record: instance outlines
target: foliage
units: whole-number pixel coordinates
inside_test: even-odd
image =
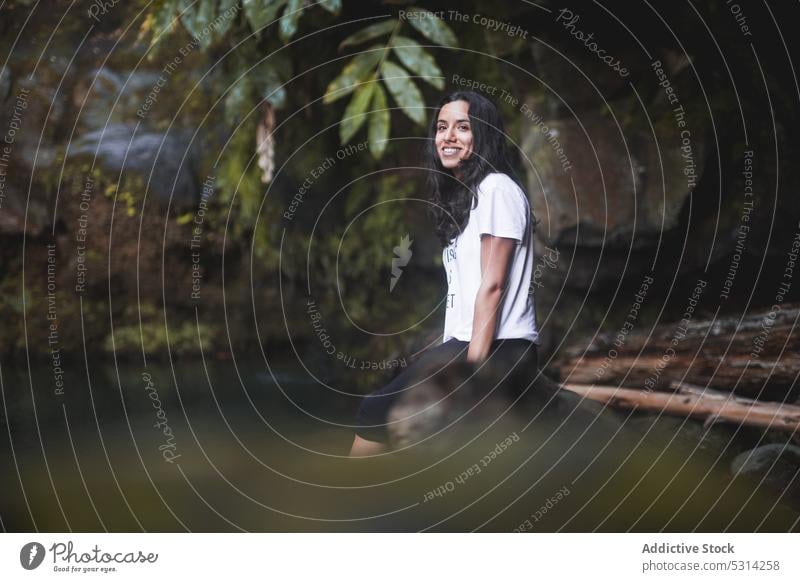
[[[139,353],[144,345],[149,353],[165,355],[170,350],[174,356],[198,353],[200,349],[198,334],[202,340],[202,345],[205,350],[212,349],[216,342],[215,329],[209,324],[190,319],[179,323],[172,324],[167,328],[163,320],[146,322],[115,327],[113,334],[108,334],[103,347],[104,351],[109,354],[116,353],[122,355]]]
[[[287,85],[296,70],[308,69],[303,52],[286,45],[299,36],[302,27],[320,29],[343,9],[339,0],[310,3],[299,0],[160,0],[152,4],[141,28],[140,37],[149,39],[151,59],[172,39],[179,43],[196,42],[213,64],[210,103],[219,102],[225,125],[231,132],[218,159],[209,152],[207,164],[216,164],[217,191],[206,220],[224,226],[233,241],[251,239],[261,267],[277,267],[280,231],[281,197],[286,190],[293,191],[304,178],[305,167],[313,166],[332,148],[316,141],[303,145],[307,135],[295,136],[290,125],[276,137],[278,155],[287,156],[295,142],[300,151],[281,173],[292,185],[287,189],[273,184],[266,195],[254,160],[256,128],[259,122],[259,108],[264,102],[280,111],[290,102],[297,105],[299,85]],[[324,95],[320,103],[327,106],[343,97],[352,96],[340,117],[338,138],[345,145],[366,127],[369,150],[376,161],[386,154],[391,131],[390,95],[402,113],[420,127],[426,120],[425,100],[417,83],[418,78],[438,90],[444,89],[444,77],[434,58],[414,35],[434,45],[457,47],[457,39],[449,27],[426,10],[412,8],[425,16],[425,24],[392,17],[371,23],[337,41],[339,52],[357,49],[342,65],[337,76],[323,81]],[[359,239],[365,248],[377,248],[379,239],[395,240],[394,226],[402,221],[396,206],[388,205],[375,212],[368,222],[380,219],[385,227],[365,231]],[[370,276],[368,253],[359,255],[355,246],[348,260],[348,276],[358,280]],[[290,229],[286,247],[304,247],[303,221],[299,220]],[[322,231],[323,244],[339,244],[333,233]],[[358,196],[355,189],[341,198],[347,203]],[[291,261],[283,260],[283,269],[295,272]],[[311,202],[305,202],[304,210],[312,211]],[[378,239],[363,240],[367,234]],[[330,115],[330,107],[321,114]],[[260,215],[264,222],[255,224]]]
[[[426,117],[425,102],[412,74],[439,90],[444,89],[444,76],[432,55],[413,38],[398,34],[405,24],[432,43],[446,47],[457,47],[456,35],[445,23],[425,9],[411,8],[421,16],[407,21],[394,17],[373,23],[345,38],[339,45],[339,51],[379,39],[385,41],[356,54],[328,85],[322,103],[329,104],[347,95],[354,94],[341,120],[340,139],[342,144],[349,142],[369,116],[368,133],[371,154],[378,160],[384,155],[389,139],[391,118],[384,89],[373,87],[383,84],[403,112],[416,124],[423,125]],[[266,40],[265,30],[278,22],[278,37],[285,44],[297,35],[302,16],[314,10],[302,0],[161,0],[148,14],[141,28],[141,36],[150,36],[151,49],[156,47],[164,37],[176,33],[179,24],[207,51],[217,43],[236,48],[225,60],[229,85],[224,91],[226,120],[230,121],[239,112],[247,110],[244,104],[254,105],[264,98],[278,108],[285,106],[286,93],[283,85],[291,74],[291,65],[285,52],[276,51],[261,59],[252,51],[253,43],[243,44],[251,35]],[[340,0],[327,0],[317,4],[323,10],[337,16],[342,8]],[[400,64],[389,59],[392,54]]]
[[[339,46],[339,50],[389,35],[385,43],[374,45],[354,57],[343,70],[328,86],[323,101],[328,104],[354,92],[340,127],[340,140],[345,145],[363,124],[367,114],[370,118],[369,131],[370,150],[376,159],[380,159],[384,153],[389,133],[390,118],[386,108],[386,96],[379,83],[381,80],[403,112],[416,124],[424,125],[426,118],[426,109],[423,97],[408,71],[440,90],[444,89],[444,78],[435,60],[421,45],[411,38],[399,35],[404,20],[391,18],[370,25],[344,39]],[[447,47],[457,47],[456,37],[446,24],[425,10],[413,8],[422,18],[408,20],[409,24],[432,42]],[[390,54],[394,55],[406,69],[388,59]]]

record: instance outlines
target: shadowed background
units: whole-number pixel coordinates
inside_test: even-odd
[[[626,321],[627,358],[617,359],[602,380],[641,389],[651,369],[632,375],[642,352],[657,362],[664,348],[650,333],[668,342],[700,279],[706,283],[693,308],[693,350],[668,363],[663,377],[743,393],[728,353],[751,354],[764,316],[777,304],[781,313],[760,367],[745,367],[746,395],[780,403],[797,400],[794,326],[798,285],[786,274],[799,227],[797,155],[798,85],[793,61],[797,7],[756,2],[464,2],[405,2],[178,0],[111,2],[6,1],[1,8],[0,133],[0,378],[2,382],[2,524],[5,530],[457,530],[512,531],[539,511],[533,530],[788,530],[797,528],[799,448],[788,432],[616,410],[560,395],[561,407],[545,413],[535,400],[525,410],[535,421],[481,473],[426,502],[426,493],[455,480],[519,427],[505,418],[454,455],[411,449],[377,459],[347,460],[358,397],[380,386],[441,336],[446,288],[439,247],[428,219],[421,157],[432,106],[446,90],[470,87],[491,97],[501,109],[518,171],[538,222],[533,290],[542,338],[538,360],[549,378],[590,383]],[[532,391],[550,380],[516,375],[513,382]],[[571,493],[541,513],[564,486]],[[739,333],[750,315],[753,333]],[[464,420],[468,436],[481,432]]]

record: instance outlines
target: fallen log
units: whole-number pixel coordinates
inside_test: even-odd
[[[557,373],[562,381],[578,384],[618,385],[657,391],[668,390],[671,382],[680,381],[706,386],[754,398],[780,401],[797,399],[796,379],[800,373],[800,335],[795,328],[800,312],[800,305],[787,305],[776,311],[766,310],[743,316],[728,316],[709,321],[663,324],[646,331],[632,331],[623,326],[615,333],[598,334],[591,342],[575,345],[565,351],[549,368]]]
[[[675,385],[676,391],[672,393],[654,392],[609,386],[587,385],[568,383],[561,385],[563,389],[573,392],[591,400],[626,409],[632,409],[698,418],[710,421],[728,421],[741,425],[752,426],[795,433],[800,430],[800,406],[757,401],[712,391],[706,395],[706,390],[698,387]]]

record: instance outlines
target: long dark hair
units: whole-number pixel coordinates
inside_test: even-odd
[[[427,188],[431,202],[429,212],[434,222],[436,234],[443,246],[447,246],[465,227],[471,210],[477,203],[477,187],[487,174],[498,172],[506,174],[519,184],[511,163],[506,144],[506,139],[502,119],[496,106],[490,99],[473,91],[454,91],[443,97],[437,106],[431,122],[424,155],[424,166],[427,171]],[[449,102],[464,100],[469,104],[468,113],[473,139],[472,154],[459,165],[460,180],[456,178],[451,170],[444,168],[438,154],[435,141],[439,111]]]

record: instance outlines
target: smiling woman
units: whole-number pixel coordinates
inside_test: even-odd
[[[425,153],[429,192],[436,233],[444,247],[443,258],[448,284],[443,344],[428,350],[386,386],[366,396],[356,416],[357,429],[350,456],[364,456],[382,453],[388,441],[387,421],[389,410],[402,393],[423,381],[431,363],[443,361],[442,368],[459,361],[478,363],[493,357],[512,366],[524,365],[534,375],[537,365],[538,331],[532,295],[529,291],[532,272],[534,222],[527,197],[515,178],[508,156],[502,120],[496,107],[489,99],[473,91],[456,91],[445,96],[436,108]]]

